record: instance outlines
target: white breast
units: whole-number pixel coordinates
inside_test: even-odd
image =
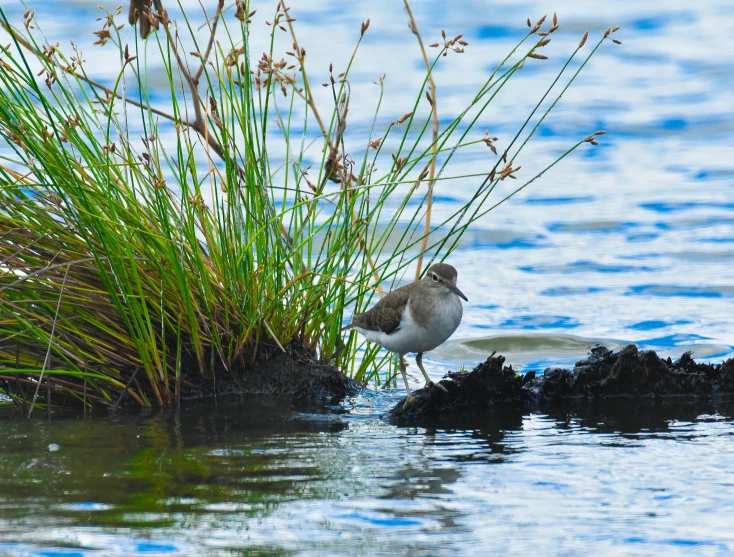
[[[391,334],[354,327],[368,340],[378,344],[390,351],[402,355],[409,353],[426,352],[432,350],[443,343],[454,333],[461,321],[463,310],[460,299],[455,294],[437,301],[431,311],[432,318],[425,328],[415,323],[410,310],[410,304],[407,305],[398,330]]]

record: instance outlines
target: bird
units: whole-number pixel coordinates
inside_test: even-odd
[[[373,342],[398,355],[398,366],[404,380],[407,393],[406,404],[412,403],[414,395],[410,391],[403,357],[408,353],[417,353],[416,362],[426,381],[426,387],[430,387],[433,383],[423,367],[422,359],[423,353],[432,350],[445,342],[457,329],[462,319],[463,307],[461,300],[469,301],[456,285],[458,273],[453,266],[445,263],[435,263],[428,268],[423,278],[389,292],[368,311],[354,315],[351,323],[342,328],[342,330],[356,330],[369,341]],[[438,387],[446,391],[440,383]]]

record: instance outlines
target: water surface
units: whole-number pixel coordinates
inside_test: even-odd
[[[135,554],[162,555],[687,555],[731,555],[734,551],[734,407],[731,401],[650,403],[617,401],[603,405],[550,409],[535,413],[509,412],[487,416],[486,423],[456,424],[450,429],[400,428],[385,423],[380,417],[397,398],[385,392],[360,396],[345,403],[348,414],[316,413],[230,400],[183,407],[180,412],[121,415],[90,419],[19,420],[3,421],[0,448],[0,554],[45,556]]]
[[[0,553],[14,555],[176,554],[185,555],[734,555],[734,410],[730,401],[648,404],[618,401],[593,409],[583,407],[489,416],[484,424],[457,424],[451,429],[397,428],[380,420],[400,391],[369,392],[344,404],[345,415],[221,401],[168,413],[4,421],[0,425]],[[480,122],[478,135],[488,128],[505,145],[587,28],[598,37],[609,25],[621,25],[622,46],[607,45],[588,66],[518,161],[530,177],[569,145],[599,128],[608,130],[599,147],[582,149],[526,190],[476,223],[450,261],[459,269],[459,285],[469,298],[463,323],[451,341],[425,359],[433,377],[463,365],[470,368],[495,349],[521,370],[574,362],[597,340],[617,348],[629,341],[674,357],[692,349],[696,358],[718,362],[734,354],[734,71],[734,53],[727,39],[734,30],[734,4],[728,0],[583,2],[526,0],[473,1],[414,2],[413,9],[426,42],[462,32],[469,44],[464,55],[450,57],[436,69],[439,113],[444,124],[464,106],[524,30],[524,21],[555,9],[562,26],[545,52],[551,59],[528,65]],[[399,2],[346,3],[335,0],[292,4],[314,83],[325,82],[329,63],[343,69],[365,18],[372,20],[352,76],[352,105],[346,143],[357,151],[371,126],[377,91],[373,81],[386,72],[386,95],[380,122],[386,123],[411,110],[423,65]],[[119,69],[117,57],[92,45],[99,0],[52,2],[53,14],[38,0],[28,2],[50,42],[75,40],[83,47],[89,73],[112,83]],[[437,185],[437,219],[462,205],[476,185],[469,178]],[[265,50],[272,2],[252,2],[258,13],[253,30],[253,52]],[[452,175],[487,171],[487,148],[462,155]],[[9,17],[18,23],[25,7],[15,2],[2,3]],[[319,102],[328,107],[329,98],[318,86]],[[156,98],[155,67],[150,92]]]

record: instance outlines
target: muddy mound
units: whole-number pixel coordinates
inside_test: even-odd
[[[615,353],[602,346],[594,347],[587,358],[576,363],[573,369],[547,368],[542,376],[532,371],[521,377],[510,367],[504,366],[505,357],[493,355],[469,373],[450,373],[440,382],[446,392],[435,386],[414,392],[416,396],[407,406],[404,398],[389,412],[388,419],[397,422],[423,420],[438,416],[459,415],[463,416],[499,408],[534,408],[549,402],[576,399],[596,400],[617,397],[662,397],[676,395],[704,396],[734,392],[734,358],[717,365],[696,363],[688,351],[678,360],[662,359],[653,351],[641,351],[634,345],[629,345]]]
[[[285,352],[279,349],[274,350],[260,358],[254,365],[240,368],[231,373],[220,371],[213,382],[208,382],[200,387],[206,395],[258,395],[277,397],[297,403],[313,403],[336,404],[348,395],[355,394],[364,386],[348,377],[332,365],[316,361],[311,354],[294,342],[285,347]]]

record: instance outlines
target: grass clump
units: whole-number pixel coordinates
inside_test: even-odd
[[[340,330],[346,308],[362,311],[408,267],[424,268],[423,257],[447,258],[471,223],[540,177],[547,168],[496,200],[491,195],[500,182],[519,177],[518,155],[599,46],[617,30],[611,29],[582,55],[586,35],[515,135],[502,148],[497,138],[475,132],[477,121],[525,63],[542,63],[543,50],[558,27],[557,19],[538,21],[500,63],[461,113],[439,131],[432,72],[447,55],[459,55],[468,44],[460,37],[444,37],[427,52],[406,1],[408,17],[427,66],[424,82],[416,84],[415,104],[381,131],[372,128],[359,144],[345,140],[350,100],[350,73],[370,23],[362,23],[354,52],[343,72],[330,68],[327,83],[333,102],[325,119],[316,105],[308,77],[306,51],[298,42],[290,10],[280,1],[270,22],[270,50],[257,59],[250,50],[250,30],[254,15],[247,3],[239,0],[229,10],[221,0],[206,20],[204,38],[184,12],[175,21],[157,0],[152,11],[141,15],[154,31],[146,40],[126,45],[117,13],[104,13],[97,40],[120,66],[116,79],[104,86],[87,73],[82,54],[74,44],[68,52],[46,41],[29,11],[18,27],[0,10],[2,25],[12,42],[0,48],[0,255],[0,391],[20,404],[118,404],[122,398],[143,405],[162,405],[201,391],[202,381],[219,381],[294,343],[362,380],[385,380],[378,372],[387,362],[374,346],[363,347],[354,333],[344,339]],[[450,174],[450,162],[458,151],[480,145],[487,145],[496,157],[479,177],[470,201],[440,222],[431,224],[434,184],[463,177]],[[148,91],[147,53],[162,60],[166,96],[153,102]],[[597,133],[570,146],[549,168],[586,142],[596,144]],[[581,55],[583,61],[567,76],[570,62]],[[423,121],[415,115],[425,106],[432,115]]]

